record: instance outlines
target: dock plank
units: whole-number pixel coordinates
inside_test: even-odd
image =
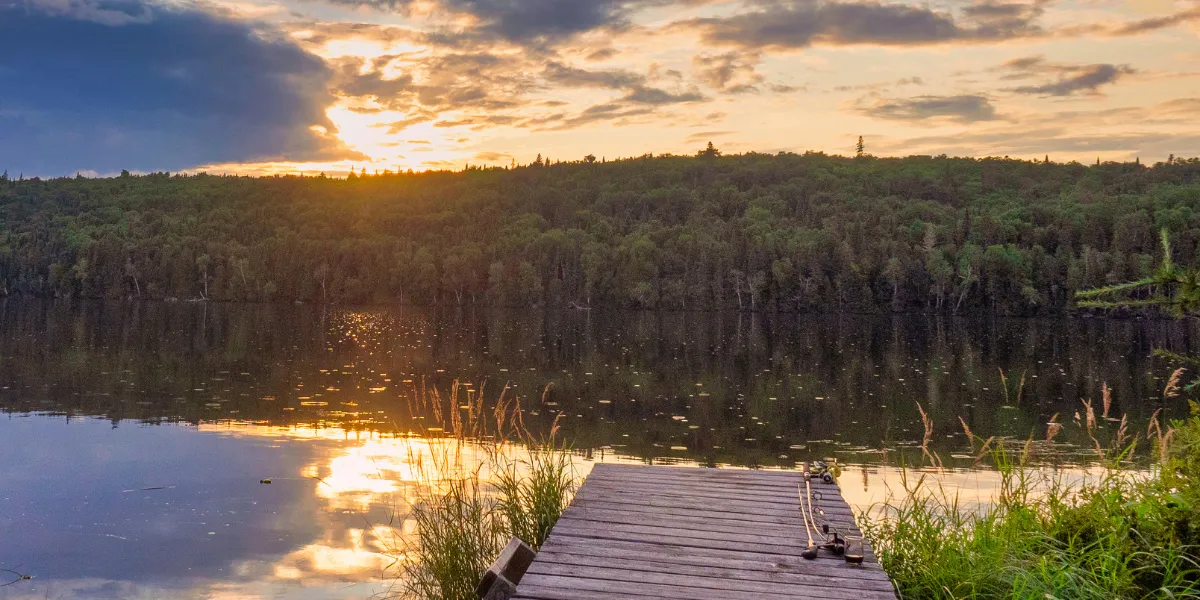
[[[805,561],[800,556],[808,541],[800,511],[797,485],[804,483],[800,473],[629,465],[596,464],[519,585],[516,600],[614,600],[618,598],[662,598],[674,600],[763,599],[895,600],[895,591],[868,544],[864,544],[866,559],[859,567],[822,551],[817,560]],[[812,487],[822,514],[816,518],[846,536],[861,537],[851,511],[835,485],[813,482]],[[814,531],[818,544],[823,536]]]

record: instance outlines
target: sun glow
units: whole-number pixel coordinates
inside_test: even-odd
[[[373,169],[398,171],[410,169],[419,170],[441,166],[464,158],[464,153],[456,148],[457,144],[451,137],[453,129],[436,127],[432,121],[412,124],[398,129],[389,124],[408,119],[410,115],[397,111],[385,111],[369,114],[353,111],[351,107],[340,104],[329,109],[327,114],[338,128],[338,136],[352,149],[372,158],[365,165],[369,172]]]

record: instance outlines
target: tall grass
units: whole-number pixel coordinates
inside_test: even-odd
[[[499,497],[498,508],[507,526],[507,533],[521,539],[536,549],[540,549],[559,517],[568,505],[577,486],[577,480],[573,472],[570,455],[551,442],[549,445],[530,446],[526,457],[502,467],[495,474],[495,484]]]
[[[396,570],[401,597],[432,600],[474,600],[475,590],[482,574],[514,535],[538,549],[568,504],[580,482],[568,447],[556,439],[557,425],[540,437],[525,429],[521,401],[507,386],[493,403],[486,403],[483,388],[475,390],[455,382],[446,398],[435,388],[415,383],[409,397],[411,414],[431,421],[418,434],[427,444],[410,446],[409,462],[418,481],[407,509],[411,532],[398,533]]]
[[[1061,474],[1031,467],[1035,454],[1052,450],[1053,439],[1064,425],[1053,419],[1044,439],[1017,446],[981,441],[963,425],[974,448],[992,461],[1000,474],[1000,486],[988,507],[967,509],[960,505],[958,497],[922,474],[913,476],[904,470],[900,493],[859,516],[863,532],[874,541],[878,558],[904,599],[1087,599],[1200,598],[1200,407],[1193,403],[1192,416],[1163,429],[1155,415],[1144,437],[1154,449],[1155,465],[1146,473],[1121,469],[1137,447],[1139,435],[1129,433],[1126,421],[1105,437],[1088,402],[1076,422],[1094,442],[1099,466],[1092,475],[1066,482]]]

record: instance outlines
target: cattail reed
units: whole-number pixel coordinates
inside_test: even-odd
[[[1164,398],[1173,398],[1179,395],[1179,385],[1181,377],[1185,370],[1184,368],[1177,368],[1171,375],[1166,386],[1165,387],[1163,393]]]
[[[1048,424],[1046,438],[1046,442],[1051,443],[1062,429],[1062,425],[1057,420],[1059,414],[1055,413]]]

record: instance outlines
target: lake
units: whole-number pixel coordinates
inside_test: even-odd
[[[987,497],[995,478],[971,457],[959,417],[981,436],[1042,437],[1052,416],[1067,424],[1050,464],[1070,469],[1087,467],[1091,444],[1071,422],[1087,398],[1100,410],[1102,383],[1111,387],[1111,416],[1128,415],[1136,432],[1157,409],[1183,416],[1185,402],[1161,398],[1172,365],[1151,356],[1154,348],[1196,352],[1200,331],[1193,321],[956,319],[897,316],[375,308],[189,303],[34,301],[9,298],[0,306],[0,598],[361,598],[389,591],[386,570],[407,527],[403,509],[417,482],[408,457],[428,439],[429,416],[409,407],[414,387],[435,387],[447,394],[453,382],[493,400],[502,393],[520,398],[528,429],[547,432],[556,419],[583,473],[597,460],[792,469],[813,458],[837,457],[846,497],[862,508],[882,498],[903,464],[920,466],[923,430],[918,403],[936,424],[931,446],[945,461],[944,481],[972,496]],[[2,585],[24,573],[34,578]]]

